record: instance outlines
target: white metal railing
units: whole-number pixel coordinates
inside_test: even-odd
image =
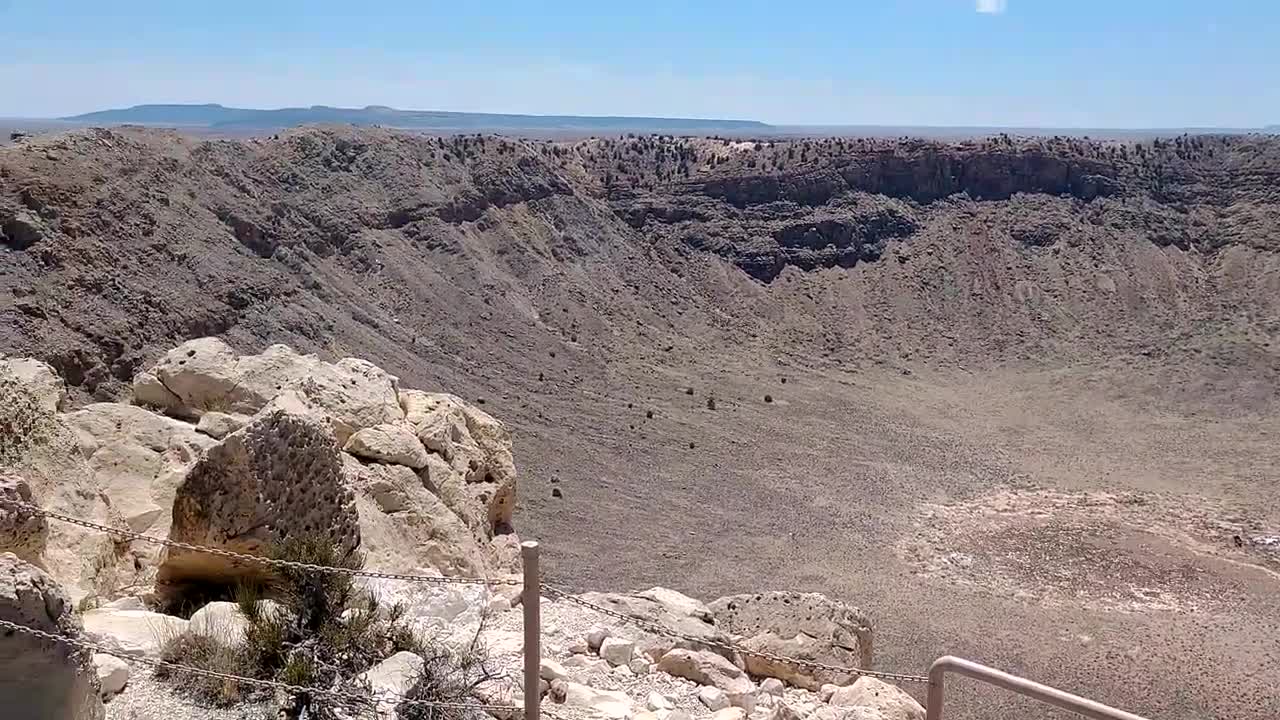
[[[971,661],[951,656],[942,656],[932,664],[928,673],[929,681],[926,706],[926,720],[941,720],[943,713],[944,679],[945,673],[952,672],[1009,690],[1096,720],[1148,720],[1140,716],[1085,698]]]

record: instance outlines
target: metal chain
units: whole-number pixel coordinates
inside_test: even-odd
[[[853,674],[898,682],[929,683],[928,677],[915,675],[875,671],[853,667],[846,667],[788,657],[771,653],[755,651],[731,644],[674,631],[647,619],[614,610],[592,603],[564,590],[543,583],[542,589],[551,595],[575,604],[639,627],[653,634],[680,639],[689,642],[722,650],[727,652],[756,657],[770,661],[812,670],[820,670],[838,674]]]
[[[33,514],[100,531],[117,536],[195,552],[212,554],[248,562],[289,569],[319,573],[342,574],[361,577],[442,584],[497,585],[519,586],[523,581],[514,579],[489,579],[385,573],[317,565],[244,554],[231,551],[158,538],[116,527],[108,526],[46,510],[28,502],[0,497],[0,504],[18,508]],[[875,671],[853,667],[844,667],[751,650],[735,645],[672,631],[657,623],[591,603],[565,590],[543,583],[540,587],[551,595],[639,627],[654,634],[671,637],[723,650],[807,669],[865,676],[901,682],[929,683],[928,677],[923,676]]]
[[[518,706],[462,702],[431,701],[411,698],[389,691],[375,695],[312,687],[292,685],[287,683],[251,678],[160,660],[155,660],[131,653],[106,649],[82,640],[47,632],[0,619],[0,628],[30,635],[95,653],[107,654],[122,660],[164,669],[266,688],[283,690],[293,693],[306,693],[331,697],[350,702],[366,703],[390,700],[417,706],[509,712],[520,711]]]
[[[515,579],[495,579],[389,573],[311,564],[233,552],[228,550],[197,545],[155,537],[117,527],[108,526],[47,510],[33,504],[0,496],[0,505],[6,505],[24,510],[32,514],[99,531],[116,536],[184,550],[221,556],[247,562],[294,570],[318,573],[337,574],[369,578],[440,584],[483,585],[489,586],[496,585],[521,586],[523,581]]]

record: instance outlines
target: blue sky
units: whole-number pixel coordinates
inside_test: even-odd
[[[234,106],[273,107],[320,104],[550,114],[604,114],[751,118],[774,123],[1107,127],[1256,126],[1280,122],[1280,0],[883,0],[585,1],[423,0],[200,2],[0,0],[0,116],[52,116],[151,102],[217,102]]]

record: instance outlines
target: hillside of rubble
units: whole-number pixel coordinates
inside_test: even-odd
[[[1154,717],[1271,717],[1280,662],[1262,641],[1276,631],[1280,493],[1274,480],[1280,308],[1280,140],[1267,136],[1181,137],[1138,143],[1006,136],[954,143],[901,139],[751,140],[658,136],[547,142],[488,136],[432,138],[378,129],[306,128],[248,140],[202,140],[164,131],[125,128],[28,137],[0,151],[0,353],[46,361],[68,389],[68,412],[137,399],[137,378],[181,343],[216,335],[238,357],[259,356],[278,343],[327,363],[362,357],[406,387],[443,392],[506,423],[521,477],[516,530],[544,542],[549,576],[579,592],[670,587],[700,599],[771,589],[817,591],[859,608],[874,620],[877,667],[920,671],[944,651],[975,658]],[[961,687],[955,702],[977,718],[1031,712],[1032,705]],[[1151,696],[1132,701],[1133,671]]]

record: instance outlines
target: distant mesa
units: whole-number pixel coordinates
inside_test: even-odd
[[[480,129],[610,131],[636,130],[654,132],[766,131],[772,127],[762,122],[747,120],[606,116],[532,115],[402,110],[381,106],[354,108],[315,106],[306,108],[256,109],[231,108],[216,104],[149,104],[120,109],[111,109],[62,118],[66,121],[94,124],[131,124],[237,130],[284,128],[307,124],[328,123],[383,126],[404,129],[434,129],[453,130]]]

